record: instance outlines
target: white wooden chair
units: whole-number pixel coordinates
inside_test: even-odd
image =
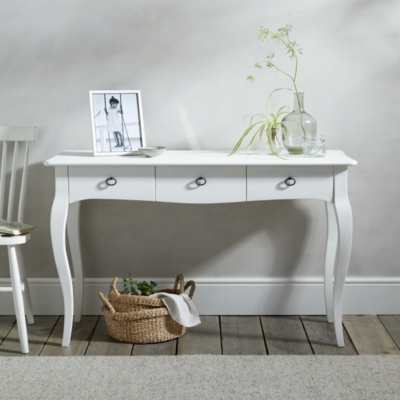
[[[23,222],[26,193],[29,149],[29,142],[36,140],[36,128],[26,127],[0,127],[0,141],[3,145],[2,151],[0,173],[0,218],[9,221]],[[16,236],[0,236],[0,246],[7,246],[11,280],[11,287],[0,287],[0,292],[12,292],[13,296],[19,335],[22,353],[29,353],[28,339],[25,314],[30,325],[34,322],[29,290],[21,250],[21,245],[27,242],[30,238],[30,233]],[[22,173],[21,184],[17,186],[17,171],[22,166]],[[13,147],[13,155],[12,160],[7,160],[7,155],[10,147],[11,152]],[[14,204],[18,212],[16,218],[14,216]],[[9,181],[7,178],[7,172],[11,171]],[[21,158],[19,149],[24,151]],[[19,195],[19,199],[15,198]]]

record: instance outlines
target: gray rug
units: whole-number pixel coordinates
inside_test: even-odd
[[[198,356],[96,357],[0,357],[1,377],[0,399],[115,399],[195,399],[320,399],[400,399],[400,356],[222,356],[200,355]]]

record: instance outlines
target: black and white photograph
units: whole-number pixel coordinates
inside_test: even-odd
[[[138,153],[138,148],[145,146],[142,111],[140,91],[136,90],[132,90],[114,91],[108,90],[106,91],[90,91],[90,99],[93,141],[94,155],[125,155],[134,153]]]

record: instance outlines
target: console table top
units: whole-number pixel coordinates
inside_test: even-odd
[[[352,166],[357,165],[356,161],[346,156],[342,150],[328,150],[325,157],[321,157],[315,158],[282,154],[283,159],[270,155],[259,153],[254,153],[238,152],[231,156],[228,155],[230,151],[176,150],[168,150],[159,157],[149,158],[140,155],[128,156],[94,156],[92,150],[64,150],[58,155],[44,162],[45,166],[158,166],[193,166],[197,165],[222,166],[291,166],[295,165],[302,166]]]

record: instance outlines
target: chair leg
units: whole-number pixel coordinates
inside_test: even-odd
[[[34,324],[34,319],[32,306],[29,286],[28,281],[26,275],[24,262],[22,253],[21,246],[16,246],[16,252],[18,263],[21,279],[22,282],[24,282],[24,289],[23,294],[24,300],[25,312],[28,324]]]
[[[18,326],[18,330],[22,353],[29,353],[27,330],[25,316],[23,295],[17,255],[16,247],[15,245],[8,246],[8,251],[10,267],[11,282],[13,290],[12,289],[17,322]]]

